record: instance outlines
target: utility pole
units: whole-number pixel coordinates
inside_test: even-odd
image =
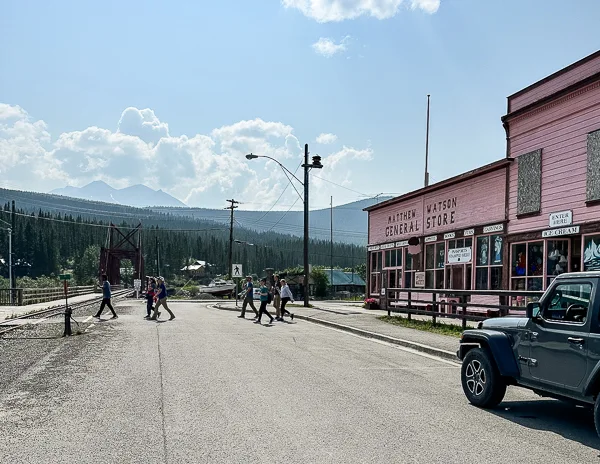
[[[331,287],[332,295],[334,294],[333,273],[333,198],[331,195],[330,200],[330,235],[331,233],[330,242],[330,283]]]
[[[159,244],[158,235],[156,238],[155,236],[156,255],[156,266],[157,276],[160,276],[160,255]]]
[[[9,227],[6,229],[8,233],[8,268],[9,290],[9,303],[12,307],[13,303],[13,294],[12,287],[13,289],[12,280],[12,228],[11,223],[5,221],[0,218],[0,223],[4,223]]]
[[[11,231],[9,235],[10,240],[9,261],[9,287],[14,289],[16,286],[16,278],[12,272],[12,231],[16,230],[16,209],[15,202],[13,199],[12,203],[11,226]],[[13,293],[11,290],[11,298],[13,297]]]
[[[305,144],[304,165],[304,184],[303,182],[304,190],[304,248],[303,252],[304,268],[304,307],[309,307],[309,226],[309,171],[310,167],[308,157],[309,153],[308,148],[308,144]]]
[[[430,94],[428,94],[427,97],[427,118],[426,139],[426,143],[425,166],[425,178],[424,185],[426,188],[429,184],[428,161],[428,155],[429,133],[429,129],[430,107]]]
[[[235,205],[239,203],[233,199],[226,201],[231,203],[229,207],[223,209],[231,209],[230,220],[230,231],[229,246],[228,265],[228,269],[227,274],[232,278],[231,271],[232,273],[232,260],[233,238],[234,212],[234,209],[239,208]]]

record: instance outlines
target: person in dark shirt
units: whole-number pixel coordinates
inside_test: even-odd
[[[151,316],[151,312],[153,309],[153,304],[154,298],[156,291],[157,286],[156,284],[156,280],[153,276],[149,278],[148,286],[146,294],[147,302],[147,314],[146,318],[150,318]]]
[[[150,320],[156,320],[161,314],[158,310],[161,305],[165,308],[170,315],[169,321],[175,319],[175,315],[172,312],[167,305],[167,292],[163,277],[158,277],[157,284],[158,282],[157,289],[158,294],[157,297],[157,301],[154,308],[154,312]]]
[[[258,312],[253,302],[253,298],[254,298],[253,294],[254,292],[252,278],[251,276],[246,276],[247,281],[245,285],[245,295],[243,300],[241,314],[237,317],[245,318],[246,308],[249,304],[252,309],[256,315],[254,319],[258,319]]]
[[[100,308],[94,317],[99,318],[105,307],[107,305],[113,315],[113,319],[118,317],[111,303],[111,287],[106,274],[102,274],[102,280],[103,282],[102,287],[103,297]]]
[[[266,314],[270,319],[270,323],[273,323],[274,319],[271,315],[266,308],[268,303],[269,291],[266,285],[266,279],[260,279],[260,293],[261,291],[260,300],[261,302],[259,310],[259,314],[257,320],[253,323],[257,324],[261,324],[262,314]]]

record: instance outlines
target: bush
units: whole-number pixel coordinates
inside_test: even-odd
[[[199,290],[198,286],[186,286],[187,287],[183,287],[181,290],[186,292],[191,298],[195,297],[199,294]]]

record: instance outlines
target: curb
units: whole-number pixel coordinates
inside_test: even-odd
[[[456,353],[422,344],[385,335],[337,323],[299,314],[295,314],[294,318],[340,330],[364,337],[373,339],[401,346],[448,360],[459,363]],[[242,308],[230,308],[217,305],[213,306],[220,310],[239,311]]]

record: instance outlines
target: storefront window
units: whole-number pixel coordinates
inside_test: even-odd
[[[543,291],[544,258],[544,241],[527,243],[513,244],[511,256],[512,261],[511,266],[511,289],[516,290]]]
[[[600,235],[595,235],[593,236],[585,236],[584,239],[583,264],[583,271],[596,271],[600,270]]]
[[[569,240],[552,240],[546,242],[547,250],[547,266],[546,270],[547,280],[547,287],[556,276],[568,271],[569,249]]]
[[[380,274],[382,267],[382,252],[377,251],[371,253],[370,264],[370,294],[379,293],[380,278]]]
[[[490,235],[477,237],[476,273],[475,274],[475,288],[478,290],[497,290],[502,288],[502,268],[503,238],[501,235]]]
[[[407,248],[405,248],[404,261],[405,264],[404,269],[404,288],[414,288],[414,284],[415,272],[420,268],[421,258],[421,254],[412,255],[409,253]]]
[[[430,288],[443,289],[444,287],[445,248],[445,242],[439,242],[435,244],[430,244],[426,246],[426,252],[425,287]]]
[[[446,289],[467,290],[471,290],[471,277],[472,267],[470,263],[471,260],[467,260],[463,253],[460,260],[455,257],[451,258],[451,250],[460,249],[467,249],[472,250],[473,238],[465,238],[463,239],[449,240],[447,244],[448,250],[446,268]]]

